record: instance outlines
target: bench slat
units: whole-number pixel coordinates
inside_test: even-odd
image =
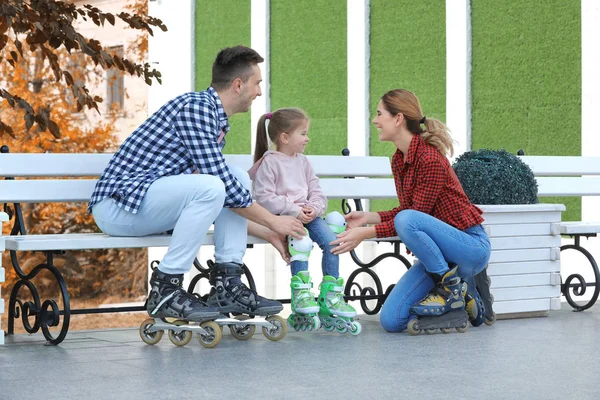
[[[593,175],[600,175],[600,157],[572,156],[520,156],[521,160],[528,164],[536,176],[570,176]]]
[[[141,237],[114,237],[100,233],[90,233],[86,234],[56,234],[13,236],[4,236],[7,250],[30,251],[73,250],[104,249],[113,248],[135,248],[158,247],[165,247],[169,245],[171,240],[171,235],[152,235]],[[248,236],[248,244],[262,244],[267,242],[252,236]],[[212,231],[206,235],[203,245],[212,245],[214,244]]]
[[[107,153],[99,154],[61,154],[57,153],[49,154],[42,153],[34,154],[17,153],[0,155],[0,177],[92,177],[99,176],[107,165],[112,155]],[[357,156],[325,156],[313,155],[308,157],[318,176],[323,177],[389,177],[392,173],[388,157],[371,156],[367,157]],[[237,165],[247,170],[252,166],[252,155],[225,155],[228,164]]]
[[[557,196],[596,196],[600,195],[600,177],[537,177],[538,187],[538,197]]]
[[[72,180],[0,180],[0,203],[7,202],[21,202],[25,203],[38,202],[87,202],[92,194],[96,180],[80,179]],[[373,199],[396,198],[395,187],[392,179],[333,179],[321,179],[322,190],[329,199]]]

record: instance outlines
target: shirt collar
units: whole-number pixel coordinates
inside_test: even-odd
[[[219,118],[219,129],[223,130],[224,132],[228,132],[230,128],[229,122],[220,98],[216,90],[211,86],[207,87],[207,91],[214,101],[217,107],[217,111]]]
[[[406,163],[412,164],[415,158],[415,156],[418,150],[421,139],[419,134],[415,134],[412,139],[409,146],[405,160]]]

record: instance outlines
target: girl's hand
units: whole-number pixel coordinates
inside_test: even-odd
[[[345,215],[345,219],[347,223],[347,229],[351,229],[363,226],[367,224],[367,218],[364,211],[353,211]]]
[[[307,222],[309,222],[313,221],[316,217],[316,212],[314,208],[309,206],[305,206],[303,207],[302,208],[302,212],[309,218],[311,219]]]
[[[368,237],[366,230],[367,228],[354,228],[356,229],[347,230],[337,235],[337,239],[329,244],[332,246],[336,246],[332,248],[331,253],[337,255],[345,253],[350,251],[356,248],[362,241]]]
[[[301,221],[304,224],[306,224],[312,221],[312,219],[306,215],[304,211],[300,211],[297,217],[297,219]]]

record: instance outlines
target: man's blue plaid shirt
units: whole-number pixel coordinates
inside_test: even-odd
[[[233,176],[225,162],[222,150],[226,141],[217,142],[222,132],[227,133],[230,128],[229,123],[220,99],[214,88],[210,87],[205,91],[187,93],[179,96],[168,102],[152,115],[126,139],[112,158],[97,183],[88,206],[89,213],[93,205],[108,197],[113,198],[122,209],[136,214],[151,183],[162,177],[197,172],[201,173],[217,176],[224,182],[226,191],[225,208],[242,208],[250,206],[253,200],[250,192]]]

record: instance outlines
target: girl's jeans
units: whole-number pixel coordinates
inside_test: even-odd
[[[322,261],[322,270],[323,276],[330,275],[337,279],[339,276],[339,256],[330,253],[332,247],[328,244],[337,239],[336,235],[332,231],[323,218],[318,217],[304,226],[308,229],[310,238],[319,245],[323,252]],[[300,271],[308,271],[308,261],[291,261],[291,269],[292,275],[296,275]]]
[[[98,226],[104,233],[114,236],[142,236],[162,233],[173,229],[172,239],[167,252],[159,266],[160,271],[170,274],[181,274],[189,271],[209,228],[214,223],[215,263],[233,262],[241,264],[246,250],[247,238],[247,220],[223,206],[225,197],[225,187],[220,178],[211,175],[195,174],[185,174],[160,178],[151,184],[142,202],[137,214],[124,211],[110,198],[105,199],[93,206],[92,212]],[[247,172],[235,166],[229,166],[231,172],[245,188],[250,189],[251,183]]]
[[[434,273],[442,275],[448,271],[448,263],[454,263],[458,265],[459,276],[468,281],[485,268],[490,258],[491,248],[489,238],[480,224],[462,231],[430,215],[414,210],[403,210],[395,216],[394,224],[399,237],[418,259],[415,263],[401,278],[390,293],[383,306],[380,315],[380,321],[384,329],[390,332],[399,332],[406,328],[411,317],[409,310],[411,306],[422,299],[434,287],[434,282],[428,273]]]

